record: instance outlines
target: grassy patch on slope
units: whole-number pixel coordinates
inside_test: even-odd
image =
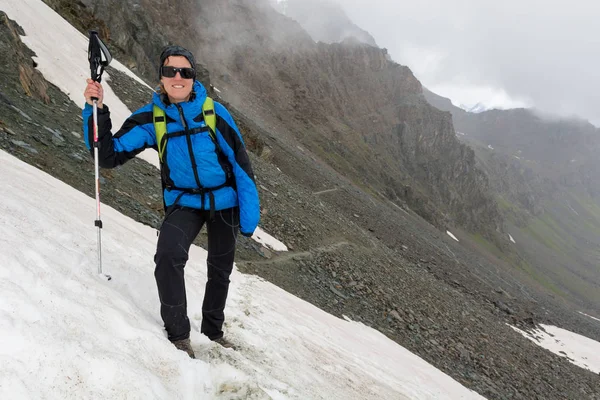
[[[531,266],[531,264],[525,260],[521,260],[518,262],[518,266],[537,282],[557,296],[564,297],[565,293],[560,289],[554,283]]]
[[[494,244],[478,233],[479,234],[470,234],[471,238],[478,244],[486,250],[495,256],[502,260],[509,261],[504,253]]]
[[[544,213],[541,216],[532,218],[522,230],[526,234],[527,234],[548,248],[562,253],[568,250],[569,244],[569,237],[568,232],[561,228],[552,216],[548,213]]]

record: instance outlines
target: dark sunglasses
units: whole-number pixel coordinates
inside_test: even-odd
[[[169,66],[161,66],[161,76],[169,78],[174,78],[179,71],[181,78],[186,79],[195,79],[195,68],[180,68]]]

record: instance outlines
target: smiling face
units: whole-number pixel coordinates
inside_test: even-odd
[[[161,78],[161,82],[171,103],[177,103],[189,100],[193,87],[194,79],[185,79],[181,77],[181,73],[177,71],[175,77],[170,78],[163,76]],[[165,61],[164,66],[168,66],[180,68],[190,68],[192,67],[189,61],[184,56],[170,56]]]

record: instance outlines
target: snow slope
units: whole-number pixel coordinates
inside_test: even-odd
[[[0,185],[11,190],[4,191],[0,203],[0,354],[0,398],[5,399],[293,399],[475,399],[480,397],[380,333],[361,324],[336,318],[256,277],[233,271],[225,328],[228,337],[240,345],[240,351],[224,349],[208,341],[199,331],[206,267],[204,250],[193,245],[186,271],[192,344],[199,358],[193,361],[169,343],[162,328],[159,312],[159,302],[154,280],[152,257],[155,249],[156,231],[132,220],[105,206],[103,210],[103,271],[112,275],[113,281],[105,281],[96,274],[96,254],[95,201],[65,184],[1,151]]]

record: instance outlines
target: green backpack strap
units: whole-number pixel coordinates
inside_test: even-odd
[[[206,124],[210,129],[209,133],[212,139],[212,140],[216,142],[216,114],[214,108],[214,103],[213,98],[207,97],[203,105],[202,109],[204,120]]]
[[[154,105],[153,110],[153,119],[156,136],[159,158],[160,162],[164,164],[164,149],[166,148],[167,136],[167,127],[165,111],[156,105]]]

